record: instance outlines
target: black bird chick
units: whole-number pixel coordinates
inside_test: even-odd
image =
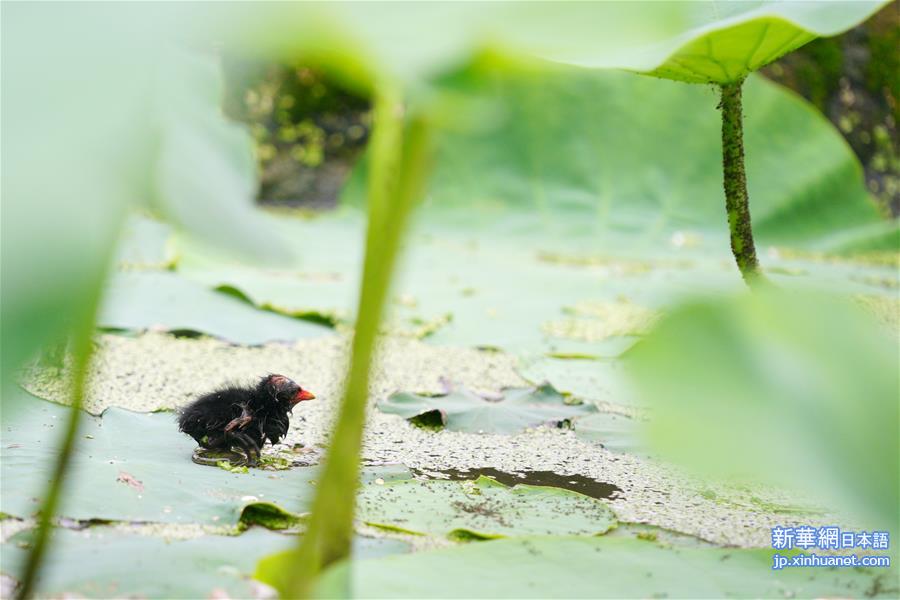
[[[261,379],[255,387],[224,387],[202,396],[181,410],[178,417],[179,429],[194,438],[205,449],[227,451],[236,446],[243,450],[249,465],[256,466],[261,449],[267,439],[274,445],[288,433],[290,412],[298,402],[315,399],[314,394],[302,388],[292,380],[282,375],[272,374]]]

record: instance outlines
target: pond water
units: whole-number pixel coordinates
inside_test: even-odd
[[[555,487],[577,492],[596,499],[624,499],[623,491],[618,486],[581,475],[564,475],[549,471],[524,471],[513,473],[509,473],[488,467],[478,469],[464,470],[449,469],[435,472],[444,475],[447,480],[474,480],[482,476],[489,477],[507,486],[522,484],[537,486]],[[417,475],[432,475],[414,470]]]

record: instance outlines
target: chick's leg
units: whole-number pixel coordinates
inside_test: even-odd
[[[198,464],[206,466],[218,466],[220,462],[225,461],[234,466],[241,466],[247,463],[242,453],[231,449],[233,445],[238,445],[226,434],[219,433],[205,436],[199,443],[199,447],[193,452],[192,461]]]
[[[246,434],[239,431],[231,431],[226,434],[232,443],[241,447],[247,457],[249,466],[256,466],[260,456],[260,448],[254,439]]]

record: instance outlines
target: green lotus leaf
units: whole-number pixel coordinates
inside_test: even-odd
[[[708,89],[618,72],[557,72],[540,75],[509,73],[487,65],[477,66],[448,82],[458,93],[488,98],[501,107],[505,118],[484,130],[445,133],[440,140],[429,196],[422,220],[433,219],[442,227],[477,228],[498,224],[498,235],[535,242],[549,238],[564,241],[541,251],[557,250],[561,259],[591,251],[620,259],[621,267],[639,275],[641,258],[662,257],[673,268],[711,252],[728,258],[727,230],[722,208],[721,120],[714,109],[719,98]],[[857,160],[840,135],[811,105],[761,77],[750,77],[744,85],[745,147],[755,236],[761,249],[771,245],[834,252],[869,239],[886,251],[896,249],[897,223],[883,219],[866,189]],[[346,201],[356,199],[349,188]]]
[[[412,480],[365,486],[359,496],[357,518],[368,524],[392,530],[462,539],[483,539],[527,535],[601,535],[615,526],[615,516],[603,502],[578,493],[558,488],[523,485],[509,487],[483,476],[474,481]]]
[[[488,433],[515,434],[526,428],[547,424],[557,424],[563,420],[597,411],[593,405],[583,404],[566,404],[564,397],[549,384],[534,388],[512,388],[505,390],[501,398],[487,398],[465,389],[454,390],[443,396],[425,396],[404,392],[396,393],[377,404],[382,412],[399,415],[407,419],[422,417],[430,413],[438,415],[437,423],[449,430],[473,433]]]
[[[92,519],[233,526],[239,523],[247,507],[261,502],[277,504],[283,510],[299,513],[307,511],[315,489],[311,483],[317,479],[318,468],[306,467],[275,471],[251,469],[246,473],[233,473],[222,469],[195,464],[190,460],[197,443],[179,431],[172,413],[137,413],[110,407],[99,418],[84,414],[79,441],[72,459],[70,484],[58,512],[60,516],[80,520]],[[58,434],[69,415],[69,408],[38,399],[20,391],[22,398],[4,400],[21,406],[13,418],[6,419],[0,437],[4,450],[0,471],[4,482],[17,482],[2,488],[3,513],[22,518],[32,516],[40,505],[37,501],[52,474],[60,440]],[[363,480],[409,477],[408,471],[385,467],[363,472]],[[257,516],[264,508],[258,507]]]
[[[867,594],[887,598],[896,593],[890,569],[798,568],[773,572],[772,549],[673,548],[638,539],[601,537],[522,537],[371,560],[340,563],[325,573],[313,593],[314,597],[393,598],[463,597],[494,598],[570,598],[683,597],[700,598],[853,597]]]
[[[578,18],[607,27],[625,25],[627,34],[621,33],[611,41],[599,35],[593,39],[579,27],[559,29],[557,35],[569,39],[549,42],[547,34],[543,38],[546,44],[542,55],[556,60],[593,68],[619,68],[642,72],[652,76],[696,83],[727,83],[736,81],[817,37],[836,35],[860,23],[888,3],[883,1],[797,2],[754,1],[750,2],[710,3],[676,2],[654,3],[650,6],[622,6],[617,3],[591,3],[576,13]],[[644,28],[638,27],[641,21],[647,22]]]
[[[546,381],[562,392],[569,394],[579,399],[597,401],[601,403],[619,406],[630,406],[634,404],[633,394],[628,385],[628,381],[621,361],[576,356],[546,357],[523,361],[517,371],[527,380],[533,383]],[[583,421],[588,417],[582,417],[579,422]]]
[[[577,2],[482,3],[474,6],[463,3],[418,3],[399,5],[389,2],[275,5],[217,9],[211,22],[238,46],[284,57],[302,57],[319,62],[359,87],[369,87],[376,78],[394,78],[414,91],[430,79],[462,63],[480,50],[492,49],[514,56],[528,54],[586,67],[627,69],[683,81],[724,83],[734,81],[819,36],[837,35],[861,22],[888,2],[868,1],[810,2],[753,1],[724,3],[666,2]]]
[[[113,275],[107,284],[102,308],[97,320],[98,325],[106,328],[134,330],[160,329],[203,333],[236,343],[252,345],[275,341],[292,341],[298,339],[333,334],[333,329],[326,326],[258,310],[228,295],[212,290],[172,272],[120,272]]]
[[[646,455],[645,445],[642,439],[639,422],[632,418],[618,414],[610,413],[599,413],[580,418],[574,421],[573,428],[578,437],[600,443],[605,448],[610,451],[641,455]]]
[[[207,535],[179,539],[179,527],[149,526],[146,532],[136,533],[111,527],[95,526],[80,530],[56,529],[53,534],[54,543],[47,556],[53,568],[43,570],[38,582],[43,594],[57,596],[74,594],[90,598],[129,597],[164,598],[205,598],[225,593],[230,597],[257,597],[264,592],[250,578],[255,564],[261,557],[288,549],[297,542],[294,537],[255,528],[236,536]],[[24,564],[30,539],[29,531],[15,535],[2,545],[2,573],[16,578]],[[358,558],[371,558],[408,551],[408,544],[397,540],[355,538],[354,553]]]

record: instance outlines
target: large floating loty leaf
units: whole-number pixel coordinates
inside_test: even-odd
[[[530,382],[534,383],[544,381],[548,382],[562,392],[583,400],[590,400],[619,407],[629,407],[634,404],[633,393],[630,388],[621,361],[601,359],[574,357],[545,357],[522,361],[517,372]]]
[[[896,579],[888,569],[838,569],[830,568],[772,570],[772,549],[751,550],[694,548],[665,548],[648,540],[602,537],[528,537],[494,541],[406,555],[339,564],[324,575],[313,595],[317,597],[391,598],[466,597],[491,598],[644,598],[667,597],[712,598],[853,597],[869,595],[888,598],[896,594]]]
[[[521,372],[533,383],[548,381],[558,389],[581,398],[628,405],[627,391],[619,383],[615,364],[591,359],[618,356],[639,338],[633,335],[574,339],[548,336],[547,324],[570,319],[569,308],[584,305],[636,306],[661,311],[699,293],[718,294],[740,290],[742,283],[727,260],[728,243],[724,236],[709,233],[706,224],[690,231],[675,215],[698,211],[690,220],[704,222],[705,209],[684,198],[684,206],[673,210],[672,225],[661,224],[659,233],[638,219],[651,219],[651,201],[643,208],[634,207],[635,235],[629,236],[625,224],[594,225],[581,205],[540,213],[529,203],[516,212],[499,208],[493,223],[487,220],[490,211],[483,205],[430,206],[419,231],[412,236],[404,272],[395,289],[392,319],[418,317],[428,323],[437,315],[451,315],[451,320],[425,338],[429,344],[497,348],[528,357]],[[271,304],[314,314],[352,318],[358,252],[364,223],[349,211],[312,220],[281,219],[277,231],[304,244],[302,268],[295,271],[275,271],[231,264],[215,264],[193,252],[185,253],[178,274],[211,287],[227,283],[240,289],[261,305]],[[889,265],[868,265],[772,248],[767,257],[772,279],[788,287],[817,287],[889,297],[897,271]],[[791,227],[783,232],[785,243],[829,246],[841,237],[835,224],[824,238],[814,232],[825,225],[808,223],[798,215],[805,214],[800,207]],[[587,332],[606,333],[604,321],[593,317]],[[708,223],[721,231],[721,215],[716,208]],[[515,187],[493,190],[511,200]],[[627,206],[613,202],[609,210],[625,214]],[[483,212],[485,218],[476,223],[466,211]],[[719,182],[710,182],[708,194],[720,194]],[[561,357],[533,363],[536,357],[547,354]],[[860,208],[869,209],[868,199],[862,196]],[[344,249],[339,254],[329,250],[335,245]],[[438,217],[447,218],[444,226],[436,224]],[[620,246],[605,246],[614,239]],[[852,222],[851,210],[843,216]]]
[[[268,554],[284,550],[296,544],[296,538],[255,528],[237,536],[206,535],[190,539],[178,539],[179,528],[162,526],[139,533],[108,527],[90,527],[77,531],[59,528],[53,532],[54,542],[49,550],[48,561],[52,567],[43,571],[39,583],[42,594],[56,596],[76,594],[87,598],[132,597],[160,598],[265,597],[265,592],[250,578],[257,560]],[[16,578],[24,563],[27,551],[19,545],[29,543],[29,532],[22,532],[2,545],[2,573]],[[408,551],[408,544],[395,540],[355,538],[354,555],[360,558],[371,558]]]
[[[220,292],[212,290],[172,272],[121,272],[112,276],[107,286],[102,308],[97,320],[98,325],[112,329],[186,331],[203,333],[239,344],[255,345],[273,341],[294,341],[298,339],[332,334],[333,330],[327,326],[255,309],[246,303]]]
[[[722,301],[696,302],[679,309],[628,354],[627,365],[642,399],[654,410],[649,424],[651,437],[662,453],[719,475],[747,473],[812,492],[833,505],[873,519],[873,527],[897,531],[899,443],[897,366],[900,360],[895,330],[878,325],[860,309],[817,294],[763,289],[756,293]]]
[[[508,487],[490,478],[483,476],[474,481],[412,480],[393,482],[382,486],[367,485],[358,498],[358,518],[370,525],[406,532],[466,539],[471,538],[483,539],[527,535],[596,535],[604,533],[616,525],[615,515],[603,502],[578,493],[558,488],[523,485]]]
[[[485,397],[465,389],[454,390],[445,395],[437,396],[424,396],[405,392],[397,393],[378,403],[378,408],[383,412],[397,414],[408,419],[425,416],[430,413],[437,417],[437,422],[449,430],[473,433],[494,433],[509,434],[516,433],[526,428],[546,424],[557,424],[563,420],[597,411],[593,405],[583,404],[567,404],[564,397],[551,386],[546,384],[536,388],[511,388],[504,390],[502,397]]]
[[[195,464],[190,460],[197,443],[178,431],[173,413],[141,414],[110,407],[100,419],[84,415],[78,444],[72,459],[70,485],[58,511],[61,516],[81,520],[95,519],[219,525],[237,525],[244,507],[260,502],[270,502],[295,513],[305,512],[315,490],[311,482],[316,479],[318,470],[308,466],[279,471],[251,469],[246,473],[232,473],[219,468]],[[36,497],[44,491],[47,479],[52,475],[61,430],[70,409],[19,392],[23,397],[16,402],[22,407],[13,418],[6,420],[0,436],[4,450],[1,468],[3,482],[17,482],[2,488],[2,512],[19,517],[31,517],[40,506]],[[386,479],[409,476],[407,471],[381,468],[371,476]]]
[[[592,441],[599,442],[605,448],[612,451],[641,455],[645,455],[646,453],[640,430],[640,423],[633,418],[613,413],[599,413],[579,418],[573,424],[573,429],[578,437]]]
[[[658,303],[666,294],[657,292],[667,281],[655,280],[651,285],[637,277],[621,278],[611,282],[605,273],[555,264],[523,251],[520,236],[489,230],[469,229],[425,230],[414,236],[405,270],[393,296],[388,321],[391,333],[397,333],[398,323],[404,331],[417,318],[423,323],[441,323],[426,339],[440,344],[495,347],[520,351],[578,351],[615,356],[631,343],[630,336],[615,335],[626,331],[611,329],[587,342],[577,339],[548,336],[544,325],[566,318],[565,308],[577,300],[614,300],[617,295],[630,296],[640,292],[635,301]],[[189,249],[180,263],[179,273],[206,286],[228,285],[239,290],[256,304],[283,312],[328,315],[341,319],[352,318],[355,307],[352,300],[355,291],[360,241],[364,227],[359,215],[350,211],[313,220],[283,220],[278,229],[283,236],[302,241],[304,258],[299,270],[274,272],[235,264],[214,264],[209,257]],[[546,237],[535,235],[528,240],[534,244],[559,242],[549,232]],[[450,322],[442,323],[437,319],[449,314]],[[337,245],[343,249],[340,254],[330,250]],[[700,286],[704,283],[691,278],[689,283]],[[542,293],[535,293],[536,285],[541,286]]]

